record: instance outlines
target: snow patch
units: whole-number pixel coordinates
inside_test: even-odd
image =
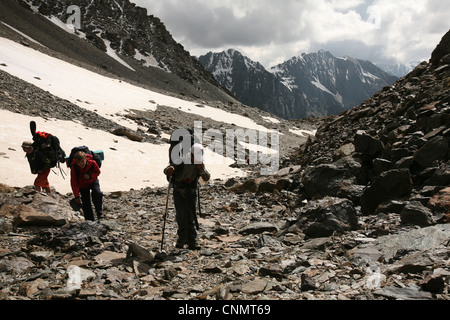
[[[303,137],[311,136],[315,136],[317,132],[317,130],[304,130],[296,128],[292,128],[294,129],[289,129],[290,132]]]
[[[342,104],[343,103],[343,99],[341,95],[337,92],[336,94],[333,93],[329,90],[321,83],[319,81],[316,77],[315,80],[310,82],[319,89],[333,96],[336,101]]]
[[[122,59],[118,56],[114,49],[112,49],[110,40],[102,39],[104,42],[106,46],[107,50],[106,54],[110,56],[112,58],[117,61],[124,66],[133,71],[137,71],[134,69],[130,66]]]
[[[0,67],[5,71],[59,97],[88,110],[92,111],[123,126],[133,130],[137,130],[137,124],[133,121],[124,117],[129,109],[148,111],[155,111],[157,105],[162,105],[172,107],[184,112],[198,115],[229,124],[234,124],[239,127],[263,131],[267,131],[266,127],[259,125],[250,118],[231,113],[223,110],[205,105],[200,108],[197,103],[183,100],[158,93],[115,79],[104,76],[49,56],[31,48],[25,47],[13,41],[0,37],[0,63],[4,63],[7,67]]]
[[[272,117],[263,116],[262,118],[266,121],[272,123],[278,124],[281,122],[277,119]]]
[[[13,187],[21,187],[32,185],[36,176],[31,174],[28,162],[21,148],[22,141],[31,141],[31,136],[28,123],[32,120],[36,121],[38,130],[45,131],[53,134],[59,138],[62,146],[68,156],[73,147],[85,145],[94,150],[103,150],[106,158],[102,163],[100,179],[101,190],[105,192],[124,191],[149,187],[163,187],[168,185],[163,170],[168,164],[168,156],[169,144],[157,145],[146,143],[140,143],[99,130],[87,128],[76,122],[52,119],[46,120],[19,114],[0,109],[0,117],[2,121],[0,125],[0,182]],[[242,170],[228,167],[233,161],[206,149],[205,154],[205,164],[213,179],[227,179],[231,177],[246,176]],[[66,165],[62,163],[63,175],[58,168],[52,169],[49,178],[50,185],[63,194],[71,192],[70,181],[70,172]]]
[[[154,111],[157,105],[162,105],[244,128],[267,132],[272,130],[256,123],[252,119],[215,108],[161,94],[115,79],[106,77],[55,58],[0,36],[0,69],[6,72],[72,103],[133,130],[137,130],[138,124],[122,116],[132,109]],[[31,174],[27,161],[21,147],[21,142],[32,139],[29,130],[29,123],[32,119],[37,122],[38,129],[54,134],[60,139],[63,148],[68,154],[73,147],[85,145],[94,150],[103,150],[105,154],[100,183],[104,192],[126,191],[132,188],[159,187],[167,186],[167,181],[162,171],[168,163],[168,145],[155,145],[148,143],[138,143],[106,132],[84,127],[80,122],[39,118],[23,115],[0,109],[0,157],[1,161],[0,172],[0,182],[13,186],[22,187],[28,185],[32,185],[35,177]],[[214,179],[226,179],[232,177],[245,176],[245,172],[237,168],[229,168],[234,161],[205,148],[205,162]],[[63,178],[59,170],[54,169],[49,178],[51,186],[61,193],[71,192],[69,177]],[[63,166],[67,175],[69,170]]]

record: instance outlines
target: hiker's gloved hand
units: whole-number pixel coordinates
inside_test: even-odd
[[[75,202],[79,205],[81,205],[81,199],[82,198],[78,197],[76,199],[75,197]]]

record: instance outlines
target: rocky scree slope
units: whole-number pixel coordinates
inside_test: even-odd
[[[175,249],[176,231],[174,208],[170,204],[163,245],[164,252],[160,251],[166,189],[148,189],[108,193],[105,199],[106,219],[99,222],[85,222],[79,213],[73,212],[67,203],[70,197],[54,193],[50,195],[38,193],[31,188],[12,188],[0,185],[0,298],[6,300],[233,300],[249,300],[262,299],[285,300],[322,299],[328,300],[369,299],[448,299],[448,260],[449,224],[419,228],[403,225],[397,213],[382,216],[356,217],[358,226],[355,230],[338,229],[331,215],[338,212],[341,226],[352,205],[343,200],[326,200],[309,209],[311,221],[330,225],[336,229],[332,236],[309,237],[302,230],[304,224],[291,225],[286,233],[286,221],[294,221],[299,214],[296,193],[284,190],[270,192],[259,184],[258,191],[232,192],[222,182],[214,181],[201,188],[202,215],[198,217],[200,225],[199,238],[202,250]]]
[[[363,215],[375,214],[381,210],[378,206],[387,202],[402,199],[429,206],[435,213],[449,214],[445,202],[434,202],[437,197],[448,195],[449,175],[450,82],[449,59],[450,48],[447,34],[434,52],[429,63],[424,62],[408,75],[391,86],[384,89],[354,109],[342,113],[338,116],[327,118],[318,130],[316,137],[309,140],[296,155],[295,162],[306,167],[301,178],[304,191],[308,198],[341,195],[348,193],[349,197],[356,200],[355,204],[360,205]],[[433,220],[428,220],[425,224],[429,224]]]

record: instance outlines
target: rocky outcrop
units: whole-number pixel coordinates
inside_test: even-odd
[[[351,201],[339,198],[325,197],[324,199],[312,201],[299,210],[297,218],[295,220],[294,229],[300,229],[307,237],[314,238],[318,238],[330,236],[336,233],[343,233],[347,231],[357,230],[359,228],[358,223],[357,213]],[[283,232],[290,232],[288,231],[294,227],[291,226],[287,228],[285,227]]]
[[[446,217],[449,213],[446,203],[446,188],[450,182],[449,178],[450,96],[450,64],[443,58],[450,49],[446,46],[447,34],[433,54],[432,62],[421,64],[407,76],[397,82],[393,86],[385,88],[359,106],[338,116],[324,119],[315,137],[299,148],[295,161],[290,163],[303,165],[300,181],[304,194],[310,199],[331,196],[338,196],[351,200],[363,215],[372,215],[381,212],[394,212],[401,215],[403,223],[424,226],[447,221]],[[400,200],[401,205],[393,205]]]
[[[363,214],[374,214],[379,205],[390,200],[406,198],[411,194],[413,186],[413,182],[411,178],[410,173],[407,169],[398,170],[394,169],[381,173],[380,175],[373,179],[369,186],[365,189],[361,199],[361,210]]]

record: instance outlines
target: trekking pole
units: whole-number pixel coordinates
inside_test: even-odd
[[[199,215],[202,219],[203,218],[201,210],[200,195],[200,184],[198,181],[197,195],[198,201],[198,205]]]
[[[61,167],[59,162],[57,165],[57,167],[59,170],[63,179],[65,180],[65,176],[67,176],[67,174]],[[58,174],[58,173],[52,170],[57,176]]]
[[[170,190],[171,182],[171,178],[173,177],[170,177],[169,180],[169,184],[167,192],[166,203],[164,217],[163,227],[162,234],[161,247],[161,251],[163,251],[164,238],[165,230],[166,221],[167,217],[168,209],[168,203]]]
[[[193,199],[194,203],[193,209],[194,219],[196,230],[200,230],[198,219],[196,212],[195,205],[195,198]],[[199,205],[199,210],[200,208],[200,203]],[[198,191],[197,189],[197,193],[198,195]]]

